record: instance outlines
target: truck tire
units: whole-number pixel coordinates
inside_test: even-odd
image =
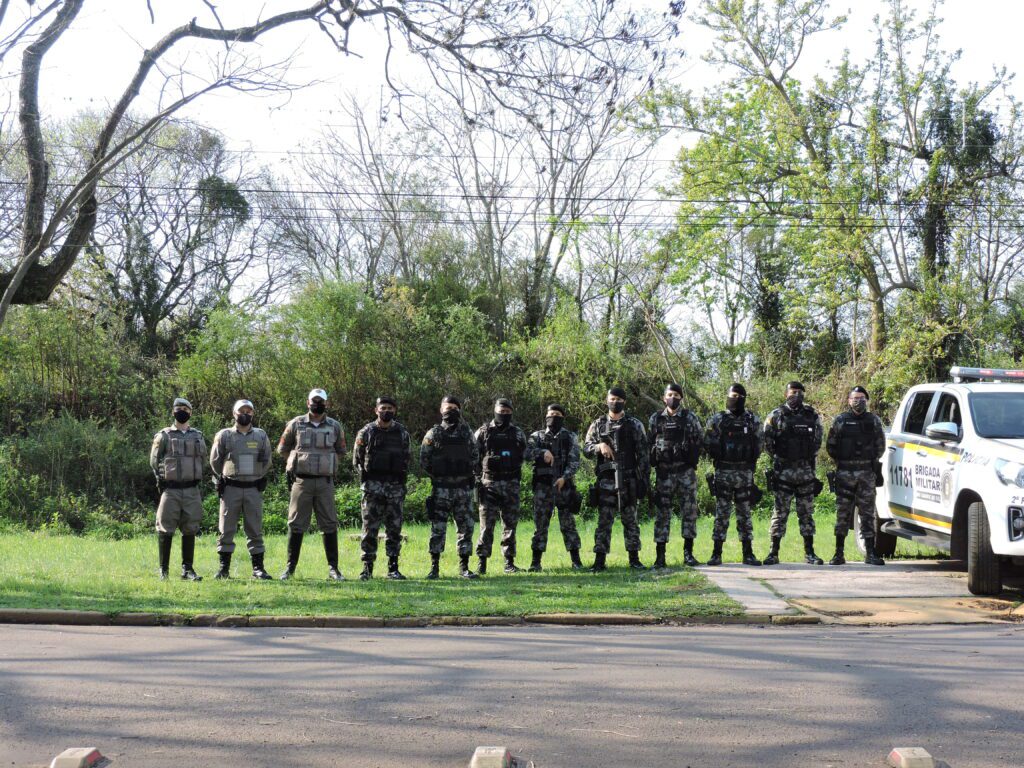
[[[882,522],[879,518],[876,511],[872,509],[873,525],[875,536],[875,550],[878,555],[884,558],[892,557],[895,553],[898,537],[881,531]],[[859,508],[854,511],[853,529],[855,533],[858,550],[864,554],[866,550],[864,540],[860,535]]]
[[[1002,590],[1002,585],[999,559],[994,553],[991,546],[989,523],[984,503],[979,501],[971,504],[968,509],[968,590],[975,595],[998,595]]]

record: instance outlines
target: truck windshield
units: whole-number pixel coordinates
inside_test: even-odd
[[[972,392],[968,398],[976,432],[979,436],[989,438],[1024,439],[1024,389],[1020,392]]]

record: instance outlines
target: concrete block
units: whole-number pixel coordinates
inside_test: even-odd
[[[0,609],[0,623],[48,624],[65,625],[100,626],[110,624],[110,619],[107,614],[97,611],[82,611],[39,609]]]
[[[383,620],[383,625],[387,627],[409,628],[411,627],[415,628],[428,626],[430,620],[426,617],[396,617],[394,618],[387,618]]]
[[[513,764],[513,759],[511,753],[506,747],[488,746],[481,746],[476,748],[469,764],[470,768],[512,768]]]
[[[898,747],[892,749],[887,758],[887,764],[893,768],[936,768],[936,762],[927,750],[917,747]]]
[[[315,628],[324,626],[323,619],[311,616],[249,616],[248,627],[279,627],[302,628]]]
[[[116,614],[111,620],[111,624],[117,626],[155,626],[161,623],[160,621],[161,617],[157,614],[151,613],[131,612]]]
[[[548,613],[546,614],[534,614],[523,616],[524,621],[528,623],[550,624],[574,626],[612,625],[649,625],[661,623],[659,619],[655,617],[627,614],[584,614],[562,613]]]
[[[384,620],[380,618],[353,616],[329,616],[322,618],[322,622],[319,626],[330,628],[380,628],[386,625]]]
[[[189,623],[191,626],[198,627],[209,627],[214,626],[219,618],[219,616],[215,614],[199,614],[192,617]]]
[[[105,757],[94,747],[69,748],[54,758],[50,764],[50,768],[101,768],[110,764],[110,760]]]
[[[819,616],[803,615],[774,615],[772,618],[772,624],[779,625],[797,625],[820,624],[821,620]]]
[[[249,620],[248,616],[240,615],[226,615],[218,618],[213,626],[222,627],[245,627],[249,625]]]

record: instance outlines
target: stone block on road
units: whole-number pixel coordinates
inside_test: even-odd
[[[936,763],[930,754],[925,749],[917,747],[899,747],[893,749],[888,756],[887,761],[888,765],[892,768],[936,768]]]

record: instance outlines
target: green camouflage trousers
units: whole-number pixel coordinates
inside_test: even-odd
[[[681,534],[684,539],[696,539],[696,528],[698,512],[697,499],[697,477],[694,468],[681,468],[676,470],[656,473],[654,504],[656,509],[654,528],[654,543],[665,543],[669,541],[672,512],[672,506],[675,496],[679,497],[681,523]]]
[[[520,503],[520,480],[493,480],[485,482],[479,501],[479,520],[481,528],[476,547],[477,557],[486,558],[491,556],[495,526],[499,518],[502,524],[501,551],[506,558],[514,557],[516,553],[516,530],[518,522]]]
[[[815,524],[813,516],[814,506],[814,483],[816,476],[813,468],[808,462],[795,465],[783,467],[776,474],[775,506],[770,525],[770,537],[782,539],[786,532],[788,518],[794,499],[801,536],[813,536],[815,532]]]
[[[458,488],[434,486],[432,493],[433,500],[428,508],[428,515],[431,525],[431,533],[429,541],[429,553],[440,554],[445,550],[448,523],[449,517],[453,519],[457,530],[457,552],[461,557],[471,554],[475,517],[473,507],[473,487]]]
[[[835,536],[845,536],[852,526],[855,507],[860,512],[860,535],[866,541],[873,540],[875,535],[874,528],[874,517],[876,490],[874,468],[858,470],[837,470],[835,482],[836,488],[836,515]]]
[[[618,503],[618,496],[613,487],[609,488],[604,487],[606,481],[601,481],[598,491],[598,521],[595,535],[594,552],[607,554],[610,550],[612,528],[615,518],[619,516]],[[633,500],[628,504],[622,504],[621,520],[626,551],[640,551],[641,545],[637,511],[637,502]]]
[[[579,550],[581,546],[581,540],[576,527],[575,516],[581,500],[578,491],[572,483],[566,483],[560,492],[553,485],[539,484],[533,486],[533,509],[535,532],[532,541],[532,551],[546,552],[550,522],[555,508],[557,508],[559,525],[565,546],[568,551]]]
[[[715,517],[712,537],[713,541],[722,542],[726,541],[730,516],[735,507],[736,527],[740,541],[753,541],[753,529],[751,515],[752,493],[755,483],[753,470],[733,469],[720,469],[715,472],[716,497],[715,502]]]
[[[393,481],[367,480],[362,485],[363,494],[361,503],[362,523],[362,534],[361,538],[362,562],[375,562],[378,546],[378,533],[381,525],[384,524],[386,535],[386,553],[389,558],[399,556],[401,547],[401,533],[403,521],[403,505],[406,492],[405,482]]]

